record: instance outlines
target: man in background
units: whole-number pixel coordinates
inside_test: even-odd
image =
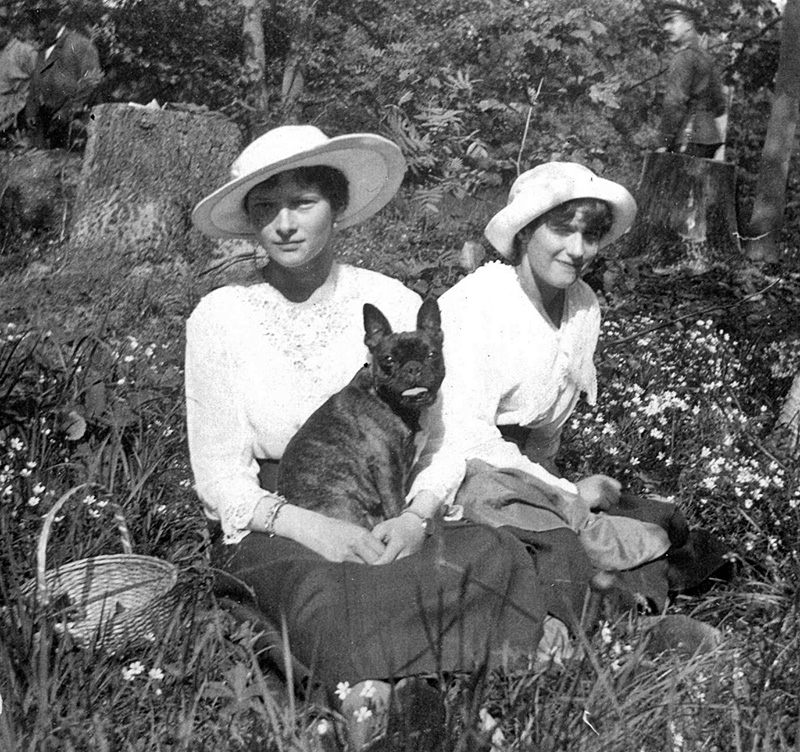
[[[0,27],[0,144],[8,137],[12,137],[21,127],[21,114],[25,107],[31,78],[36,67],[37,55],[36,49],[31,43],[16,36],[8,28]]]
[[[41,148],[69,148],[71,132],[77,117],[87,106],[102,77],[98,50],[91,40],[88,19],[72,22],[74,29],[63,23],[43,23],[39,30],[40,46],[36,68],[31,84],[26,113],[27,124],[31,131],[32,145]]]
[[[687,155],[712,159],[725,140],[715,119],[725,114],[727,104],[726,97],[714,60],[703,47],[697,28],[700,17],[699,12],[693,7],[681,2],[666,2],[659,5],[662,26],[674,51],[668,67],[663,113],[660,126],[658,151],[680,152]]]

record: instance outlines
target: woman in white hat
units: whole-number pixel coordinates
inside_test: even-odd
[[[687,541],[688,527],[675,505],[620,497],[620,483],[600,474],[573,483],[559,476],[554,461],[563,427],[582,393],[594,404],[597,384],[593,357],[599,334],[600,310],[595,294],[580,278],[599,251],[627,232],[637,214],[635,200],[623,186],[603,178],[577,163],[545,163],[518,176],[511,189],[507,206],[493,217],[484,231],[488,240],[510,263],[494,262],[479,268],[440,297],[447,374],[436,409],[429,413],[431,435],[409,496],[417,502],[457,503],[471,519],[494,525],[509,525],[558,539],[557,547],[572,547],[575,562],[586,554],[593,568],[616,571],[636,569],[646,579],[631,588],[647,593],[656,608],[663,607],[669,589],[663,567],[640,568]],[[577,587],[588,569],[577,564],[570,577]],[[554,612],[566,621],[570,615],[557,608]]]
[[[536,651],[544,616],[538,575],[523,546],[510,535],[481,526],[442,526],[428,539],[418,517],[433,518],[439,504],[421,499],[397,519],[388,540],[360,527],[286,503],[274,493],[275,466],[291,436],[326,398],[343,387],[366,360],[361,307],[368,301],[377,306],[397,329],[413,329],[420,298],[393,278],[336,262],[332,240],[337,230],[368,218],[393,198],[406,168],[400,150],[388,140],[367,133],[329,138],[312,125],[276,127],[245,148],[232,167],[232,180],[197,205],[192,221],[209,236],[249,238],[259,243],[269,256],[261,284],[223,287],[204,297],[191,316],[187,325],[186,384],[189,447],[197,490],[212,528],[220,533],[215,558],[222,572],[217,591],[243,598],[272,625],[286,624],[293,655],[330,689],[338,684],[471,669],[487,660],[493,666],[503,646],[528,654]],[[347,702],[368,703],[371,693],[352,692]]]

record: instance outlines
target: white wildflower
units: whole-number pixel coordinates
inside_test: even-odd
[[[344,701],[348,696],[351,693],[352,689],[349,682],[344,681],[338,683],[336,688],[335,693],[338,697],[340,701]]]

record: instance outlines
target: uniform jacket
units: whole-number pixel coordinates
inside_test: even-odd
[[[669,64],[663,114],[660,129],[660,145],[677,152],[684,139],[684,131],[689,127],[687,142],[702,144],[717,144],[722,142],[723,138],[715,121],[726,109],[725,97],[713,58],[700,45],[699,38],[695,35],[687,44],[677,50]]]
[[[34,46],[13,37],[0,52],[0,132],[13,124],[16,116],[25,106],[31,77],[35,70],[37,59],[37,54]]]
[[[31,121],[35,122],[40,108],[44,107],[60,119],[68,120],[74,112],[82,108],[98,85],[102,75],[97,48],[88,37],[76,31],[65,29],[59,36],[51,53],[46,57],[46,50],[41,50],[38,57],[36,69],[32,82],[26,114]]]

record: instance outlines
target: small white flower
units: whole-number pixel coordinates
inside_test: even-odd
[[[37,496],[33,496],[29,498],[27,502],[29,506],[34,507],[38,505],[40,501],[39,497]]]
[[[148,676],[151,680],[158,681],[162,680],[164,677],[164,673],[162,669],[155,667],[149,669]]]
[[[377,689],[374,684],[371,680],[367,680],[364,685],[360,692],[360,696],[368,699],[372,699],[375,696]]]
[[[18,451],[22,451],[24,448],[24,443],[18,438],[12,438],[9,444],[11,449]]]
[[[320,736],[324,736],[332,732],[332,726],[330,722],[326,719],[321,719],[317,724],[316,729],[316,733]]]
[[[335,693],[341,701],[344,701],[348,696],[351,693],[352,689],[349,682],[344,681],[338,683],[336,688]]]
[[[36,496],[41,496],[41,495],[46,489],[46,488],[43,484],[39,483],[37,483],[33,488],[33,494]]]
[[[122,676],[125,681],[131,681],[135,679],[135,677],[143,673],[145,669],[144,664],[140,661],[134,661],[127,667],[122,669]]]
[[[354,716],[357,722],[361,723],[372,717],[373,713],[372,710],[365,706],[361,706],[354,712]]]

